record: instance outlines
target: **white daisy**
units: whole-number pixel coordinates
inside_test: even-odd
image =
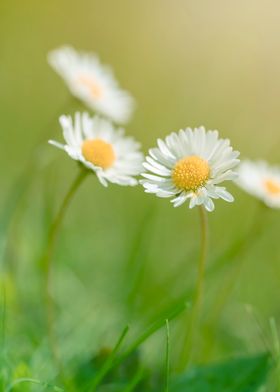
[[[146,157],[146,161],[143,165],[151,173],[144,173],[142,174],[145,179],[141,181],[147,193],[154,193],[160,197],[174,197],[171,201],[175,207],[182,205],[185,201],[190,200],[189,207],[192,208],[197,205],[203,205],[209,211],[214,211],[214,205],[212,199],[221,198],[229,202],[234,201],[233,197],[225,188],[218,185],[224,181],[236,179],[236,173],[232,170],[239,162],[238,158],[239,152],[233,150],[228,139],[219,139],[217,131],[205,131],[204,126],[200,128],[181,130],[177,133],[173,133],[166,137],[165,140],[157,139],[158,147],[149,150],[150,155]]]
[[[238,180],[236,182],[241,188],[250,194],[262,200],[267,206],[275,208],[280,208],[280,166],[269,166],[268,162],[262,161],[257,161],[255,162],[247,160],[242,162],[238,170],[239,174]]]
[[[137,180],[132,177],[139,174],[143,169],[142,163],[143,161],[143,154],[139,151],[140,145],[131,137],[124,136],[124,129],[115,129],[110,122],[97,116],[91,117],[86,113],[75,113],[74,122],[70,116],[60,116],[60,122],[66,144],[62,144],[55,141],[50,140],[49,143],[63,150],[73,159],[80,162],[87,168],[94,171],[102,185],[107,186],[109,181],[120,185],[128,185],[133,186],[137,184]]]
[[[48,53],[48,59],[49,63],[54,69],[64,80],[68,86],[72,94],[85,103],[91,109],[119,123],[124,123],[128,121],[132,113],[134,102],[131,96],[125,91],[119,88],[118,84],[110,68],[101,64],[98,57],[94,54],[85,52],[80,53],[68,46],[64,46]]]

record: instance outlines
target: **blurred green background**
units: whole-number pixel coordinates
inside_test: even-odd
[[[263,158],[273,163],[279,162],[280,34],[279,14],[280,6],[277,0],[248,0],[224,1],[174,0],[30,1],[0,1],[0,88],[1,148],[0,160],[1,188],[0,199],[4,217],[9,216],[9,209],[19,192],[19,205],[9,224],[9,239],[2,242],[2,261],[11,273],[7,294],[7,337],[23,358],[36,357],[30,366],[39,363],[45,345],[43,308],[39,262],[50,222],[77,171],[75,164],[64,154],[46,144],[50,137],[63,140],[57,118],[61,113],[73,113],[83,107],[72,102],[65,84],[47,64],[46,57],[48,51],[64,44],[98,53],[103,62],[111,65],[122,86],[131,92],[137,102],[137,110],[126,131],[141,141],[145,152],[155,144],[157,138],[184,127],[204,125],[207,129],[218,129],[222,137],[229,137],[234,148],[241,152],[241,157]],[[144,194],[142,188],[102,187],[93,176],[88,179],[74,199],[62,228],[55,255],[54,296],[57,307],[57,329],[61,350],[69,363],[75,358],[84,358],[103,347],[112,345],[124,325],[130,323],[134,334],[193,286],[199,242],[198,211],[189,211],[186,205],[174,210],[168,200]],[[196,362],[209,362],[230,356],[263,350],[264,346],[256,321],[246,310],[244,304],[251,304],[261,321],[263,332],[269,335],[268,319],[272,316],[279,320],[280,307],[278,297],[280,273],[279,232],[279,212],[275,210],[260,211],[259,202],[228,184],[236,199],[233,205],[218,200],[215,212],[209,215],[210,235],[209,265],[239,238],[248,238],[246,250],[206,279],[203,332],[196,351]],[[161,363],[162,334],[156,334],[143,348],[148,364]],[[28,189],[23,193],[11,187],[22,173],[37,145],[42,146],[37,150]],[[182,317],[171,326],[171,351],[175,362],[183,326]],[[261,214],[261,234],[256,238],[248,235],[256,223],[256,214]],[[220,299],[226,297],[225,303],[220,306]]]

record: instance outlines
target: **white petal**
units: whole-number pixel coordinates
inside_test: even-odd
[[[146,162],[144,162],[143,165],[145,169],[151,171],[153,173],[157,174],[161,176],[170,176],[171,172],[168,170],[167,169],[163,170],[153,166],[150,164]]]
[[[167,147],[165,143],[160,139],[157,140],[158,146],[163,155],[168,158],[174,159],[176,158],[170,151]]]
[[[189,209],[190,207],[190,209],[194,208],[197,204],[197,197],[194,193],[193,195],[190,199]]]
[[[97,171],[96,174],[101,184],[106,187],[108,186],[108,184],[106,180],[102,175],[101,173]]]
[[[171,200],[172,204],[173,202],[174,207],[178,207],[182,205],[187,199],[188,198],[188,194],[186,192],[182,192],[181,194],[174,199]]]
[[[65,145],[60,143],[53,140],[49,140],[48,143],[60,149],[64,150]]]
[[[232,202],[234,201],[234,197],[227,191],[223,188],[216,187],[216,193],[219,197],[228,202]]]
[[[162,171],[165,175],[169,175],[171,174],[171,170],[168,168],[167,168],[163,165],[159,163],[150,157],[148,156],[147,155],[146,160],[151,166],[152,166]]]
[[[211,212],[213,211],[215,207],[213,202],[211,198],[207,198],[203,201],[205,202],[203,203],[207,211]]]
[[[165,182],[166,180],[167,179],[158,176],[147,173],[142,173],[141,175],[146,178],[152,180],[156,182]]]

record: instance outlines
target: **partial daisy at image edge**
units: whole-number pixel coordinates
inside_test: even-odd
[[[131,117],[135,106],[135,102],[131,95],[126,91],[120,88],[118,83],[110,67],[102,64],[96,54],[82,51],[79,52],[70,46],[63,46],[49,52],[47,56],[48,62],[53,69],[62,77],[72,94],[87,105],[87,107],[95,112],[104,116],[117,123],[127,123]]]
[[[265,203],[267,207],[276,208],[280,208],[280,165],[271,165],[263,160],[252,161],[247,159],[243,161],[239,166],[238,171],[238,177],[235,182],[240,188],[249,194],[259,199]]]
[[[88,113],[82,113],[76,112],[74,118],[68,115],[62,115],[59,119],[62,129],[65,144],[50,140],[49,143],[66,152],[72,159],[81,163],[86,168],[94,172],[102,185],[107,186],[109,182],[121,185],[135,186],[139,183],[136,178],[143,170],[143,163],[144,157],[140,149],[141,145],[132,137],[126,136],[122,128],[115,128],[113,124],[107,120],[96,116],[91,117]]]
[[[234,151],[230,144],[229,139],[220,139],[217,131],[206,130],[202,126],[193,130],[191,128],[181,129],[178,133],[173,132],[164,139],[157,139],[157,147],[150,149],[145,161],[143,165],[147,171],[141,174],[145,178],[140,181],[147,193],[154,193],[156,196],[164,198],[172,198],[171,202],[177,207],[188,201],[190,209],[196,206],[203,205],[208,212],[214,211],[214,203],[212,199],[222,199],[228,202],[234,202],[233,196],[220,184],[225,181],[231,181],[237,178],[237,172],[233,170],[239,163],[239,151]]]

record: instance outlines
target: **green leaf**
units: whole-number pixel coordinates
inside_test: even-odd
[[[189,371],[185,374],[179,376],[173,379],[170,386],[170,392],[225,392],[256,392],[265,381],[271,366],[271,357],[266,354],[256,356],[232,360],[222,363],[214,365],[197,367]]]

